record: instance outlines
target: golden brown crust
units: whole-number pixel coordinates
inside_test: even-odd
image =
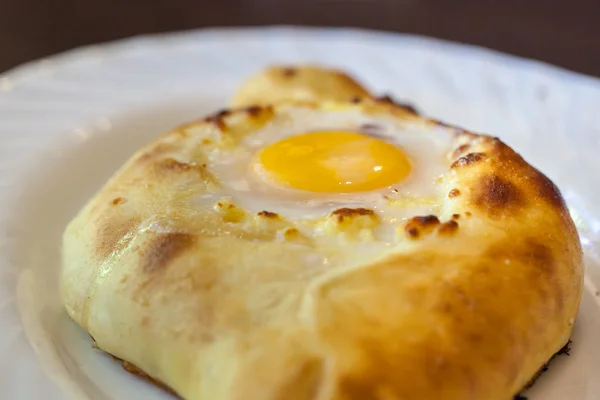
[[[182,396],[194,400],[266,400],[465,399],[506,400],[519,391],[568,340],[577,311],[582,288],[582,252],[575,228],[557,187],[500,140],[421,118],[404,106],[369,97],[359,102],[288,103],[220,112],[207,119],[178,128],[138,152],[73,220],[65,232],[63,249],[62,296],[69,315],[95,338],[100,348],[135,365]],[[272,118],[284,117],[295,108],[331,111],[351,109],[372,115],[383,115],[426,128],[433,126],[455,136],[439,198],[443,210],[439,215],[415,217],[398,225],[397,241],[372,257],[362,254],[356,245],[360,241],[377,241],[372,234],[382,221],[368,208],[339,208],[314,223],[318,236],[304,235],[284,213],[249,212],[224,198],[199,208],[194,195],[218,193],[219,183],[205,165],[209,149],[228,147]],[[302,70],[278,71],[279,79],[300,79]],[[303,261],[318,253],[324,260],[309,267]],[[344,240],[326,241],[339,233]]]
[[[194,244],[195,236],[185,233],[165,233],[157,235],[144,251],[141,260],[140,270],[146,273],[154,273],[167,267],[181,253]]]
[[[325,101],[349,101],[353,99],[369,98],[370,94],[356,81],[344,73],[333,69],[326,69],[308,65],[304,66],[285,67],[275,66],[268,68],[245,82],[235,95],[232,102],[233,106],[238,107],[273,104],[278,102],[291,100],[316,102]]]

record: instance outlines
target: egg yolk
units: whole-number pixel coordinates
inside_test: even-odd
[[[323,131],[306,133],[290,137],[274,143],[265,148],[258,156],[261,168],[272,180],[281,185],[306,191],[328,193],[353,192],[367,191],[385,187],[400,181],[410,173],[410,164],[405,154],[398,148],[390,143],[357,133],[337,131]]]

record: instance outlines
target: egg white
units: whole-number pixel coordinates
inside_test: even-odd
[[[294,221],[323,217],[340,208],[366,208],[374,210],[378,214],[384,225],[395,225],[416,215],[437,214],[443,189],[439,178],[448,170],[448,152],[451,147],[452,135],[447,129],[410,122],[383,115],[367,115],[355,110],[329,111],[300,107],[296,107],[283,114],[279,114],[260,129],[241,139],[237,146],[230,149],[216,149],[210,154],[208,166],[221,186],[217,192],[203,195],[201,202],[213,202],[223,197],[227,197],[238,206],[252,212],[268,211],[276,213],[289,220]],[[288,137],[314,131],[343,131],[364,133],[395,145],[405,153],[411,164],[411,171],[405,179],[393,185],[372,191],[355,193],[318,193],[293,189],[276,185],[256,172],[257,154],[267,146]]]

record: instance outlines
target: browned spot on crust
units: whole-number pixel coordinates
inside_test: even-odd
[[[484,153],[468,153],[468,154],[459,158],[454,162],[451,164],[451,168],[456,168],[471,165],[479,161],[483,160],[486,156]]]
[[[460,195],[460,190],[455,188],[449,191],[448,196],[450,198],[454,198]]]
[[[441,235],[448,236],[453,234],[457,231],[459,226],[457,222],[454,220],[450,220],[438,226],[437,232]]]
[[[141,326],[146,329],[151,325],[151,319],[148,315],[144,315],[141,319],[140,322]]]
[[[202,142],[202,143],[207,145],[212,143],[212,141],[210,139],[206,138],[207,139],[203,139]]]
[[[389,95],[386,95],[378,97],[375,100],[378,102],[383,103],[390,104],[395,106],[407,112],[415,115],[419,115],[419,113],[417,109],[413,106],[409,104],[396,101]]]
[[[405,231],[411,238],[416,239],[422,234],[428,233],[432,231],[436,226],[440,224],[439,220],[436,216],[432,215],[426,216],[419,216],[411,218],[405,225]]]
[[[297,239],[301,237],[301,234],[298,229],[294,228],[288,228],[283,232],[283,236],[285,240],[293,240]]]
[[[526,260],[530,264],[537,266],[541,270],[548,272],[554,272],[554,257],[550,248],[536,239],[532,238],[533,239],[527,239],[523,241],[523,249],[518,249],[520,252],[519,256]]]
[[[357,104],[361,102],[362,101],[362,97],[357,96],[350,99],[351,104],[352,103]]]
[[[547,202],[553,206],[561,210],[561,212],[566,213],[566,207],[560,191],[552,181],[542,173],[528,164],[525,160],[499,139],[494,137],[483,137],[482,140],[488,143],[492,149],[492,154],[498,164],[499,170],[507,170],[511,177],[525,190],[530,198],[537,198]]]
[[[226,130],[227,126],[224,119],[229,115],[232,114],[230,110],[225,109],[220,111],[213,115],[209,116],[205,118],[205,121],[208,122],[215,124],[220,130]]]
[[[297,75],[298,72],[297,69],[296,69],[292,67],[286,67],[281,70],[283,76],[287,78],[291,78]]]
[[[556,185],[548,178],[543,174],[536,170],[534,176],[533,174],[533,179],[536,190],[538,196],[542,198],[554,206],[566,209],[565,203],[560,191]]]
[[[453,214],[452,217],[452,219],[457,220],[460,218],[460,214]]]
[[[149,273],[163,269],[169,262],[173,260],[192,245],[195,240],[195,236],[185,233],[163,233],[157,235],[155,239],[151,242],[141,258],[141,268],[144,272]]]
[[[385,95],[377,97],[376,96],[376,101],[384,103],[395,104],[394,100],[393,99],[390,95]]]
[[[469,217],[472,216],[472,213],[468,211],[466,211],[465,214],[465,216]]]
[[[341,208],[332,212],[331,215],[336,216],[338,221],[341,222],[347,217],[364,216],[374,216],[375,214],[373,210],[364,208]]]
[[[490,213],[495,214],[502,212],[508,208],[513,208],[522,204],[524,200],[521,190],[512,183],[496,175],[489,175],[481,178],[476,184],[474,188],[473,198],[473,202]]]
[[[279,218],[279,215],[277,213],[266,211],[262,211],[257,214],[257,215],[263,217],[271,219],[275,219]]]
[[[172,150],[173,146],[169,144],[159,143],[151,149],[144,153],[139,156],[138,161],[142,162],[155,159],[159,157]]]
[[[98,231],[96,252],[100,257],[105,258],[114,253],[126,248],[133,238],[133,236],[127,235],[137,227],[138,221],[134,219],[124,221],[123,222],[100,215],[99,221],[104,221]]]
[[[127,199],[123,197],[118,197],[114,199],[113,198],[112,203],[111,201],[112,205],[116,205],[123,204],[127,202]]]
[[[455,159],[459,157],[464,153],[470,148],[470,144],[463,144],[454,150],[454,151],[452,155],[452,158]]]
[[[248,107],[244,110],[252,117],[256,117],[259,116],[263,109],[261,106],[255,105],[253,106]]]
[[[199,164],[182,162],[171,158],[166,159],[162,160],[157,164],[158,169],[165,171],[184,172],[195,171],[201,174],[205,172],[206,164]]]
[[[534,279],[536,282],[535,288],[545,300],[549,306],[553,304],[555,311],[560,311],[565,301],[565,297],[563,293],[557,271],[556,259],[553,253],[552,249],[535,237],[526,237],[516,242],[511,236],[503,241],[500,241],[493,244],[486,250],[485,255],[493,260],[507,260],[509,263],[516,262],[528,267],[523,271],[527,270],[530,275],[529,279]]]
[[[183,162],[170,158],[161,162],[160,166],[165,169],[170,170],[184,171],[188,171],[196,167],[195,165]]]

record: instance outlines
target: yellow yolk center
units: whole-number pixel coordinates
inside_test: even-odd
[[[410,164],[405,154],[398,148],[390,143],[357,133],[349,132],[325,131],[308,133],[290,137],[272,144],[264,149],[259,155],[259,161],[262,168],[272,180],[281,185],[297,189],[315,192],[330,193],[367,191],[385,187],[400,181],[410,173]]]

